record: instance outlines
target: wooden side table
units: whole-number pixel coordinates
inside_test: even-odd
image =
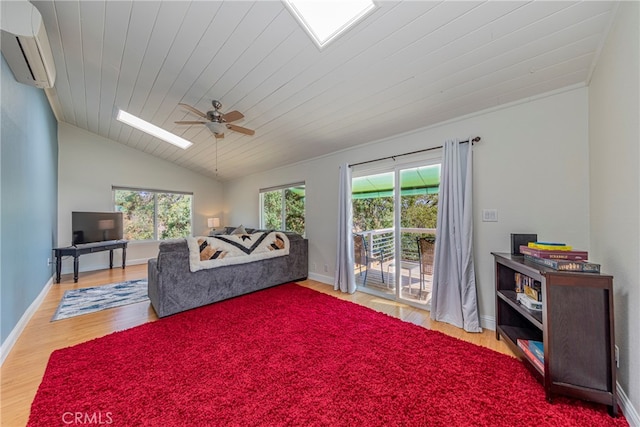
[[[128,241],[124,240],[120,241],[113,241],[99,242],[66,247],[56,248],[53,249],[56,259],[56,283],[60,283],[62,259],[63,256],[74,256],[74,283],[78,283],[79,257],[84,254],[106,251],[110,252],[109,259],[110,257],[109,268],[113,269],[113,249],[122,249],[122,267],[124,270],[126,263],[126,250]]]

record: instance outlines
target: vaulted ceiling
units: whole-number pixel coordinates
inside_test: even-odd
[[[376,11],[320,52],[281,1],[71,1],[32,1],[42,14],[54,55],[58,78],[48,96],[59,120],[222,181],[296,162],[572,85],[587,84],[617,6],[614,2],[508,1],[486,2],[378,1]],[[198,118],[177,104],[186,103],[202,111],[210,110],[213,99],[223,102],[222,112],[238,110],[246,117],[236,124],[256,130],[254,137],[230,131],[218,143],[206,126],[175,125],[175,120],[194,120]],[[114,120],[118,107],[195,143],[185,151]]]

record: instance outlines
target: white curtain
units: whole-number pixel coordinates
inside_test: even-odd
[[[346,163],[340,166],[339,177],[339,192],[338,229],[336,259],[336,267],[334,283],[334,289],[353,294],[356,290],[355,278],[354,271],[354,263],[352,225],[351,181],[351,170],[348,164]]]
[[[479,321],[473,252],[472,178],[472,143],[461,143],[457,141],[446,141],[443,147],[443,157],[437,219],[436,244],[434,259],[434,271],[432,291],[431,314],[432,319],[452,324],[469,332],[482,332]]]

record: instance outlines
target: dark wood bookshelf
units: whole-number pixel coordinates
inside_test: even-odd
[[[559,271],[525,260],[523,256],[504,253],[492,253],[495,261],[496,296],[496,339],[502,339],[544,386],[546,398],[551,403],[555,396],[566,396],[595,402],[607,405],[612,416],[617,416],[616,372],[614,342],[613,277],[605,274]],[[541,284],[543,310],[539,311],[531,310],[520,304],[517,299],[515,273],[526,275]],[[540,370],[524,353],[517,343],[518,339],[541,341],[544,347],[544,369]]]

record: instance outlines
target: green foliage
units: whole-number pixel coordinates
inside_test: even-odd
[[[428,195],[405,196],[401,197],[401,227],[416,228],[436,228],[438,199],[438,194],[426,194]]]
[[[124,238],[127,240],[148,240],[154,238],[154,193],[139,191],[115,190],[115,203],[117,211],[123,212],[124,228]]]
[[[191,234],[191,220],[192,196],[184,194],[163,193],[129,190],[115,190],[115,205],[117,211],[123,212],[124,222],[124,238],[128,240],[142,240],[167,239],[185,237]],[[156,210],[157,204],[157,224],[155,224]]]
[[[281,230],[282,228],[282,216],[281,212],[282,208],[282,193],[279,189],[275,191],[272,191],[263,193],[263,211],[264,227],[268,229]]]
[[[299,192],[295,192],[290,189],[286,189],[284,192],[285,196],[285,229],[288,231],[293,231],[302,235],[305,231],[305,193],[300,194]]]
[[[393,228],[393,197],[379,197],[377,198],[355,199],[352,202],[353,216],[353,227],[355,232],[360,232],[364,231],[389,228]]]
[[[161,240],[176,238],[185,237],[191,234],[191,216],[192,196],[183,194],[161,193],[157,193],[158,215],[158,235]]]
[[[394,208],[393,197],[377,197],[379,198],[357,199],[352,200],[353,214],[353,227],[355,232],[360,232],[370,230],[384,229],[393,227],[394,219]],[[438,194],[430,194],[426,195],[401,196],[401,227],[414,228],[436,228],[438,198]]]
[[[296,187],[282,190],[278,190],[262,193],[263,201],[263,217],[264,227],[269,229],[293,231],[303,235],[305,231],[305,196],[304,187]],[[285,224],[282,223],[283,213],[283,208],[284,212]],[[284,209],[283,207],[283,196],[284,197]]]
[[[393,197],[380,197],[365,199],[352,199],[353,219],[353,226],[354,232],[359,232],[392,228],[394,223],[394,208]],[[436,228],[438,201],[438,194],[429,194],[425,195],[401,196],[401,228]],[[435,240],[434,234],[401,233],[401,243],[402,259],[409,260],[418,260],[417,237],[427,237]]]

